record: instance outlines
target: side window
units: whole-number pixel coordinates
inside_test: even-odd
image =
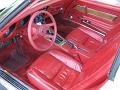
[[[102,2],[103,3],[112,5],[116,6],[120,6],[120,0],[97,0],[95,1]]]

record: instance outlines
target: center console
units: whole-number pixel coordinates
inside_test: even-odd
[[[81,58],[80,62],[81,60],[83,64],[85,62],[91,57],[91,53],[88,52],[90,51],[88,51],[84,48],[76,46],[74,43],[69,41],[65,39],[59,35],[56,36],[55,44],[59,47],[66,52],[76,57],[76,55],[79,56],[80,60]],[[70,51],[73,50],[73,53],[71,54]],[[77,52],[74,52],[75,49]]]
[[[55,44],[59,46],[64,49],[69,51],[71,49],[76,49],[82,52],[84,52],[88,53],[88,51],[82,48],[78,47],[73,43],[65,39],[59,35],[56,36]]]

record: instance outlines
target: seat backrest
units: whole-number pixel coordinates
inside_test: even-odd
[[[54,51],[50,51],[49,54],[53,56],[58,60],[65,64],[67,66],[71,68],[76,71],[81,72],[82,66],[79,62],[76,62],[78,61],[74,59],[68,55],[56,50],[52,50]]]
[[[102,43],[103,42],[104,42],[103,36],[100,34],[96,32],[92,29],[87,27],[80,26],[78,29],[79,29],[83,32],[89,36]]]

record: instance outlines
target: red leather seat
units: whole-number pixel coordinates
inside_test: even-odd
[[[68,40],[72,42],[77,46],[81,48],[83,48],[87,50],[88,51],[92,51],[96,49],[100,46],[101,43],[103,43],[103,37],[98,34],[94,32],[93,31],[81,26],[81,27],[78,28],[72,31],[66,38]]]
[[[27,73],[28,75],[28,77],[31,83],[39,89],[48,90],[58,90],[65,89],[69,90],[69,88],[71,88],[74,81],[79,74],[80,74],[81,70],[81,64],[79,63],[71,57],[70,56],[59,51],[54,50],[49,52],[48,52],[39,57],[38,60],[37,59],[29,69]]]

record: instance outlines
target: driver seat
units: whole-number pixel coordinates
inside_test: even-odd
[[[79,75],[81,71],[81,64],[68,55],[60,51],[55,50],[51,50],[53,51],[50,51],[44,54],[38,58],[28,70],[27,73],[28,78],[31,83],[39,89],[48,90],[69,90],[72,86],[74,82],[77,78],[78,74]]]

